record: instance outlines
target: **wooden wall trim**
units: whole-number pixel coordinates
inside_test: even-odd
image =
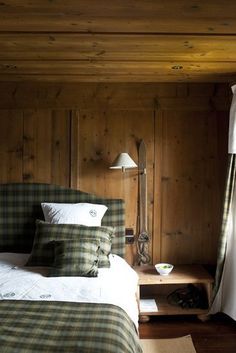
[[[74,84],[30,83],[8,83],[0,83],[1,100],[0,101],[0,109],[76,109],[113,110],[120,110],[124,109],[133,110],[150,110],[154,111],[156,100],[161,108],[167,110],[174,110],[178,109],[183,110],[204,110],[211,111],[212,109],[223,110],[227,110],[230,103],[230,90],[227,85],[223,84],[171,84],[165,83],[161,84],[149,83],[144,84],[130,83],[113,83],[109,84],[87,83]],[[183,98],[181,93],[183,90],[187,93]]]

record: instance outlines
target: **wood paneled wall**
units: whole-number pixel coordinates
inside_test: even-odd
[[[141,138],[145,141],[147,148],[148,178],[148,225],[151,236],[150,251],[153,261],[168,261],[174,263],[197,263],[214,264],[216,260],[217,242],[220,230],[223,194],[227,160],[227,137],[230,88],[225,84],[113,84],[97,84],[7,83],[0,83],[0,152],[1,182],[43,182],[59,184],[95,193],[102,196],[123,198],[126,203],[126,227],[137,228],[138,170],[131,170],[124,174],[119,171],[110,170],[109,166],[118,153],[126,150],[137,161],[137,148]],[[136,250],[135,246],[127,246],[127,258],[130,263],[134,261]]]
[[[65,110],[33,109],[12,109],[8,110],[0,110],[0,146],[1,168],[0,183],[11,182],[43,182],[52,183],[69,186],[70,184],[70,112]]]

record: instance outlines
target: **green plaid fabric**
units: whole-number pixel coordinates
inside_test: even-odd
[[[100,242],[96,239],[91,238],[86,241],[82,239],[66,241],[54,241],[54,262],[52,267],[49,272],[49,276],[55,277],[60,276],[75,276],[92,277],[96,277],[98,273],[98,254],[99,246]]]
[[[1,323],[0,328],[0,341],[1,353],[87,353],[142,353],[138,337],[132,322],[125,312],[120,308],[113,305],[104,304],[59,302],[35,301],[2,301],[0,304]]]
[[[83,226],[72,224],[52,224],[42,221],[36,221],[37,226],[34,241],[32,252],[26,266],[52,266],[54,261],[54,241],[67,240],[67,241],[79,239],[80,238],[86,241],[92,238],[96,238],[100,242],[99,253],[99,260],[98,267],[110,267],[110,264],[108,256],[111,251],[111,241],[113,237],[114,228],[110,227],[91,227]]]
[[[115,227],[115,236],[112,243],[112,252],[124,258],[125,249],[124,200],[100,198],[94,195],[58,186],[45,184],[2,184],[0,187],[0,252],[6,251],[30,253],[33,243],[35,231],[35,219],[44,219],[41,207],[41,202],[50,202],[73,203],[84,202],[102,204],[106,205],[108,209],[105,214],[102,221],[102,225]]]

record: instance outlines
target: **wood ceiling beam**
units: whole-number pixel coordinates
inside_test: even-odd
[[[158,34],[162,33],[173,34],[177,33],[182,34],[186,33],[191,34],[205,34],[214,35],[223,34],[227,35],[236,34],[236,24],[234,15],[229,17],[223,16],[219,19],[209,18],[205,19],[188,17],[179,19],[173,16],[163,17],[155,16],[125,17],[121,18],[115,17],[88,17],[72,15],[68,16],[43,14],[43,15],[33,13],[31,14],[6,14],[0,13],[0,32],[25,32],[29,33],[36,32],[53,32],[84,33],[151,33]]]
[[[168,0],[167,4],[162,1],[152,0],[145,1],[141,0],[122,0],[113,2],[106,0],[59,0],[55,1],[47,0],[27,0],[23,1],[15,0],[3,0],[0,5],[0,31],[23,31],[30,32],[35,31],[42,32],[53,31],[84,32],[149,33],[186,33],[186,27],[188,33],[229,34],[236,34],[236,25],[235,21],[236,11],[236,2],[219,0],[211,1],[200,0],[196,1],[190,0]]]
[[[227,16],[222,15],[220,19],[209,18],[205,19],[188,17],[184,18],[178,18],[169,16],[165,17],[153,16],[148,17],[142,16],[136,18],[132,16],[120,17],[87,17],[72,15],[27,14],[7,14],[0,13],[0,32],[29,32],[27,33],[38,32],[44,33],[51,32],[91,33],[155,33],[172,34],[174,33],[185,34],[187,27],[188,33],[195,34],[201,34],[216,35],[223,34],[227,35],[236,34],[236,28],[235,15]]]
[[[3,74],[9,73],[15,74],[19,73],[28,74],[37,74],[41,72],[43,74],[64,74],[73,75],[80,74],[78,75],[87,74],[93,75],[100,74],[109,74],[120,75],[125,74],[129,75],[136,74],[142,75],[146,74],[155,75],[165,72],[173,73],[173,75],[180,72],[183,75],[193,71],[197,74],[204,72],[209,73],[236,74],[236,69],[235,62],[225,62],[221,63],[213,62],[199,62],[197,63],[189,61],[184,62],[182,67],[180,62],[170,61],[155,62],[149,61],[130,62],[128,61],[82,61],[70,60],[50,61],[46,60],[42,61],[32,61],[28,60],[14,61],[6,61],[2,60],[0,63],[0,73]]]
[[[5,0],[1,2],[1,11],[22,13],[20,12],[61,13],[67,13],[88,14],[100,15],[104,14],[109,15],[125,15],[128,11],[132,11],[134,15],[141,14],[148,14],[157,12],[163,14],[172,14],[177,12],[183,15],[189,15],[197,13],[200,15],[205,15],[208,11],[210,18],[213,11],[217,17],[222,15],[222,9],[225,10],[226,14],[231,13],[235,8],[235,3],[231,1],[225,0],[222,4],[222,0],[207,1],[203,0],[168,0],[168,5],[161,1],[153,0],[121,0],[112,2],[112,3],[106,0],[58,0],[54,1],[50,0]]]
[[[170,0],[166,3],[156,0],[122,0],[113,2],[106,0],[24,0],[3,0],[0,4],[0,80],[27,80],[91,82],[119,82],[126,81],[155,82],[170,81],[183,82],[195,81],[224,82],[235,81],[236,71],[236,2],[217,0],[213,1],[197,0]]]
[[[48,74],[41,70],[28,70],[30,72],[0,73],[0,81],[17,81],[22,81],[55,82],[214,82],[227,82],[231,83],[235,81],[236,74],[231,72],[223,73],[219,73],[218,70],[211,71],[207,70],[202,70],[196,73],[194,70],[190,72],[186,71],[184,73],[172,72],[161,69],[159,73],[155,72],[155,73],[146,72],[142,73],[130,70],[121,73],[107,72],[100,72],[92,73],[87,71],[84,73],[75,72],[75,71],[68,73],[67,70],[59,70],[52,73],[48,69]]]
[[[175,35],[171,36],[157,35],[112,35],[78,34],[64,34],[53,33],[49,34],[0,34],[0,60],[9,60],[13,59],[22,60],[84,60],[105,61],[109,60],[122,61],[132,61],[136,62],[143,61],[198,61],[202,62],[211,61],[236,62],[236,35],[232,37],[216,36],[213,37],[209,36]]]

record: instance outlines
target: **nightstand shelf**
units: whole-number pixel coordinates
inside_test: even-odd
[[[140,312],[140,317],[144,316],[159,315],[178,315],[195,314],[200,316],[208,313],[208,309],[195,308],[191,309],[169,304],[167,300],[167,295],[177,288],[185,287],[188,284],[193,284],[201,288],[206,294],[208,301],[208,307],[211,301],[213,279],[210,275],[201,265],[176,265],[171,273],[167,276],[160,276],[156,271],[154,266],[138,266],[134,268],[139,277],[139,289],[138,291],[139,299],[150,298],[155,299],[159,311],[147,312]]]

